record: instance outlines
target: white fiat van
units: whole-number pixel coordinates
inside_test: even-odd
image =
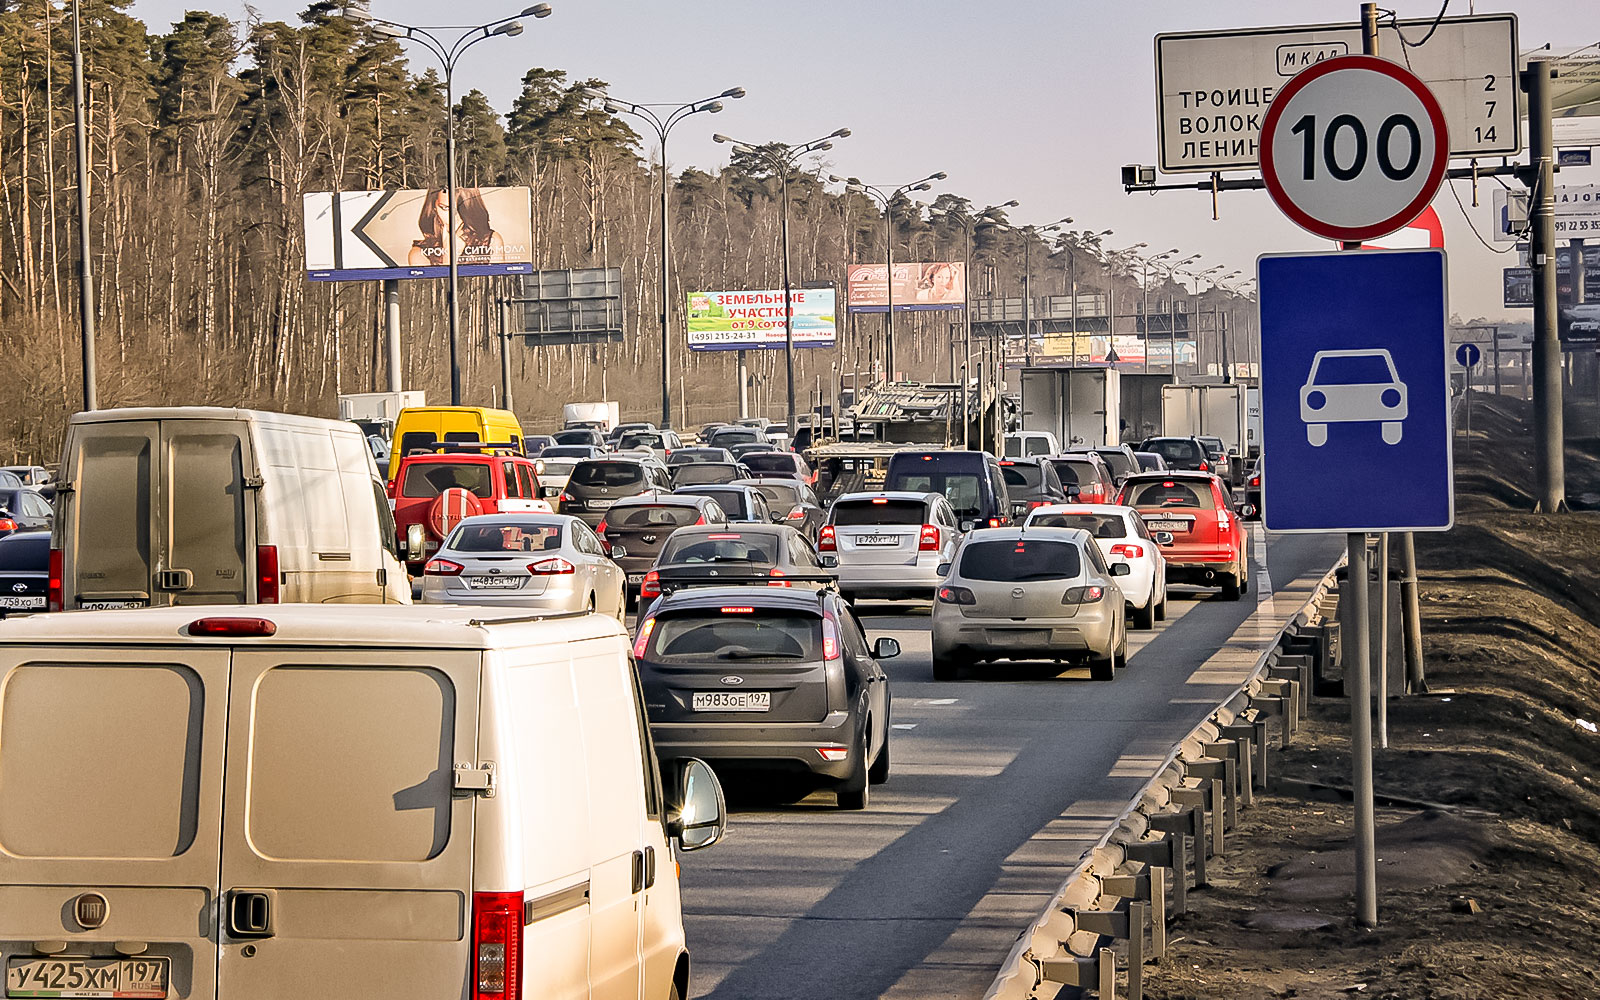
[[[0,958],[7,996],[202,998],[384,998],[390,1000],[601,998],[680,1000],[687,995],[688,968],[674,850],[706,847],[722,836],[724,807],[716,777],[700,760],[674,767],[675,802],[666,803],[626,638],[615,619],[590,614],[514,617],[480,608],[323,605],[252,605],[33,616],[0,622]]]
[[[103,409],[75,414],[69,420],[62,459],[51,560],[51,610],[100,609],[167,605],[302,602],[410,603],[411,595],[384,487],[361,430],[352,423],[278,413],[209,407]]]

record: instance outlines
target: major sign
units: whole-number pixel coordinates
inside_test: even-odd
[[[1267,255],[1258,259],[1263,454],[1270,456],[1263,469],[1263,515],[1267,529],[1292,532],[1363,532],[1447,530],[1453,522],[1453,478],[1447,368],[1447,298],[1444,251],[1423,249]]]

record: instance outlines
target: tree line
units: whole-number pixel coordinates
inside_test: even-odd
[[[86,84],[100,406],[215,403],[333,416],[336,394],[385,388],[381,294],[378,282],[314,283],[306,279],[301,198],[308,192],[443,186],[445,89],[438,71],[410,63],[401,44],[339,14],[345,3],[313,1],[294,23],[253,19],[240,23],[200,10],[157,32],[128,13],[129,0],[80,0]],[[627,328],[620,344],[530,348],[513,340],[514,408],[529,425],[550,425],[564,402],[609,396],[640,418],[659,415],[657,192],[664,167],[628,123],[585,94],[605,81],[532,66],[503,114],[477,89],[457,97],[454,108],[462,185],[526,185],[532,193],[535,268],[620,266],[624,278]],[[13,403],[0,418],[0,457],[54,460],[65,419],[82,401],[77,344],[77,186],[74,160],[70,7],[52,0],[13,0],[0,16],[0,391]],[[670,306],[680,319],[687,290],[779,287],[779,184],[763,157],[736,153],[724,169],[670,171],[674,277]],[[887,238],[882,211],[867,196],[828,190],[829,164],[814,158],[790,179],[792,260],[795,284],[842,284],[846,263],[882,259],[890,237],[898,260],[960,259],[977,205],[947,192],[925,205],[898,198]],[[1024,241],[1031,241],[1036,296],[1064,287],[1067,244],[1076,248],[1080,290],[1106,282],[1094,236],[1082,232],[1055,236],[987,223],[973,232],[977,293],[1019,294]],[[444,281],[402,281],[403,383],[444,402],[449,382]],[[470,278],[461,283],[464,401],[487,404],[497,401],[500,363],[496,295],[516,295],[515,278]],[[723,352],[690,355],[674,321],[674,363],[690,422],[732,415],[734,361]],[[880,315],[845,324],[838,349],[798,351],[800,398],[880,356]],[[952,313],[896,317],[896,361],[914,377],[945,377]],[[783,402],[782,352],[752,355],[759,403]],[[1135,275],[1113,269],[1119,295],[1135,296]]]

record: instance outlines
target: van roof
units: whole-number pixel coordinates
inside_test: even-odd
[[[74,413],[69,419],[71,424],[112,423],[145,420],[235,420],[266,424],[316,429],[347,428],[353,433],[360,433],[360,429],[350,422],[311,416],[236,408],[201,406],[177,406],[173,407],[133,407],[106,409]]]
[[[402,409],[401,415],[425,413],[453,414],[472,413],[502,419],[516,420],[515,415],[506,410],[494,408],[466,406],[448,406],[441,405],[437,406],[406,407]]]
[[[527,646],[625,634],[615,619],[593,614],[551,613],[540,615],[514,610],[450,605],[260,604],[236,606],[180,606],[112,611],[77,611],[15,617],[0,621],[0,645],[186,644],[232,646],[265,645],[485,649]],[[190,637],[185,628],[198,618],[267,618],[278,627],[272,638]]]

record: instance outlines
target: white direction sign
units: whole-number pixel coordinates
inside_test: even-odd
[[[1361,29],[1354,23],[1159,34],[1155,40],[1159,167],[1164,172],[1239,170],[1257,167],[1260,130],[1265,111],[1278,91],[1302,70],[1330,58],[1362,53]],[[1384,24],[1379,29],[1379,57],[1411,69],[1439,99],[1447,121],[1450,156],[1464,157],[1513,154],[1521,150],[1521,93],[1518,86],[1517,18],[1513,13],[1443,18],[1434,31],[1432,18]]]
[[[1442,183],[1448,162],[1443,111],[1425,85],[1404,68],[1375,57],[1357,55],[1332,58],[1300,73],[1276,95],[1264,118],[1261,142],[1261,165],[1264,182],[1276,205],[1295,223],[1317,235],[1336,240],[1358,242],[1383,236],[1406,226],[1428,206]]]

